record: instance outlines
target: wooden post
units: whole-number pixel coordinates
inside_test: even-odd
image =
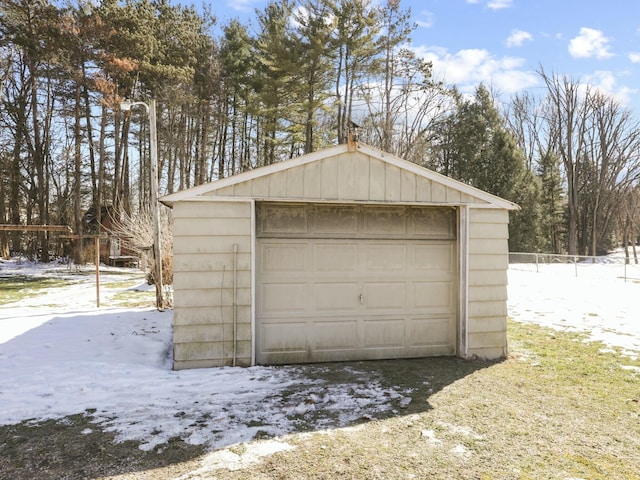
[[[100,235],[64,235],[59,237],[62,239],[66,239],[79,240],[81,243],[83,238],[94,238],[94,246],[95,250],[94,261],[95,265],[96,285],[96,305],[99,309],[100,305],[100,274],[99,270],[100,258]]]

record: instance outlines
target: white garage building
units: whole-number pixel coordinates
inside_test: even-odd
[[[506,295],[508,256],[508,211],[517,209],[517,205],[365,145],[345,144],[206,184],[163,197],[162,202],[174,209],[174,369],[233,365],[274,364],[452,355],[463,357],[499,358],[506,356]]]

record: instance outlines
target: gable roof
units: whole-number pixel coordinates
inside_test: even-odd
[[[284,198],[280,195],[246,193],[256,189],[237,188],[245,184],[253,184],[269,177],[274,178],[283,173],[303,168],[308,168],[314,164],[347,155],[351,155],[353,159],[364,157],[393,168],[427,182],[444,187],[448,191],[457,192],[457,200],[442,202],[453,204],[479,203],[489,207],[511,210],[519,209],[518,205],[514,203],[491,194],[398,157],[361,143],[343,144],[238,174],[161,197],[160,201],[168,206],[173,206],[176,202],[199,199],[204,200],[224,196],[231,196]],[[331,200],[340,200],[344,197],[336,197]],[[294,198],[315,198],[297,196]],[[293,197],[284,195],[287,199]],[[339,178],[338,171],[335,178]],[[246,192],[241,195],[240,191]]]

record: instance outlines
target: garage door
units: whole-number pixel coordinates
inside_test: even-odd
[[[390,207],[347,205],[286,205],[262,204],[257,208],[256,362],[263,364],[271,364],[414,357],[455,354],[457,291],[455,225],[455,212],[447,208]]]

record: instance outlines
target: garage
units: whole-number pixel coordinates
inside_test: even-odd
[[[507,354],[506,325],[507,246],[509,211],[519,208],[515,204],[363,144],[357,143],[333,147],[168,195],[160,200],[173,210],[174,313],[173,362],[175,369],[401,358],[452,355],[467,358],[502,358]]]
[[[259,364],[292,363],[430,356],[455,354],[456,311],[455,212],[451,208],[308,204],[265,204],[257,207],[257,264],[256,359]]]

